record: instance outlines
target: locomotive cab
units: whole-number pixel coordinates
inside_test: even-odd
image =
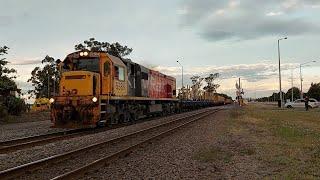
[[[97,122],[99,122],[101,115],[101,102],[100,95],[110,95],[124,96],[127,92],[126,83],[127,79],[125,66],[120,59],[106,53],[94,52],[86,52],[76,52],[68,55],[64,61],[59,64],[61,73],[59,95],[55,97],[51,100],[52,104],[51,119],[55,127],[74,128],[95,127]]]

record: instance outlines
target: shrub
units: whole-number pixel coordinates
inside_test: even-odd
[[[9,114],[14,115],[19,115],[26,110],[26,106],[24,100],[13,96],[8,96],[5,101],[5,106],[7,107],[8,111]]]
[[[0,104],[0,119],[7,117],[8,113],[7,107],[2,104]]]

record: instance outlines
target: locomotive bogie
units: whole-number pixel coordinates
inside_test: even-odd
[[[54,98],[54,103],[51,104],[51,119],[54,125],[52,127],[75,128],[82,128],[95,127],[97,122],[100,118],[100,109],[99,102],[93,102],[93,99],[98,97],[92,96],[58,96]]]

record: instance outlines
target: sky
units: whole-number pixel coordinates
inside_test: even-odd
[[[33,68],[41,65],[41,61],[47,54],[57,59],[62,59],[68,54],[74,51],[74,45],[82,42],[92,37],[99,41],[118,42],[133,48],[133,52],[127,57],[138,63],[176,77],[178,87],[181,87],[181,68],[177,60],[184,66],[184,82],[190,84],[190,76],[195,75],[200,75],[204,77],[211,73],[220,73],[220,77],[216,82],[220,84],[219,92],[235,97],[235,83],[240,76],[242,80],[242,86],[245,92],[245,97],[261,97],[279,91],[277,40],[284,37],[289,39],[280,41],[282,77],[282,84],[284,92],[291,87],[291,71],[294,86],[300,87],[298,64],[313,61],[318,61],[307,65],[302,68],[304,92],[308,90],[311,82],[320,82],[320,53],[319,49],[320,35],[320,0],[169,0],[141,0],[137,1],[123,0],[114,1],[108,0],[93,0],[89,1],[79,0],[0,0],[0,46],[6,45],[10,47],[9,54],[5,56],[10,63],[9,67],[17,68],[17,83],[24,91],[33,87],[27,81]]]

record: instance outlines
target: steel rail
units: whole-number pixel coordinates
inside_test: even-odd
[[[7,141],[0,142],[0,154],[2,154],[18,150],[29,147],[32,147],[43,144],[47,144],[56,141],[68,138],[72,138],[78,136],[85,135],[91,132],[90,131],[89,129],[75,129],[77,130],[72,130],[47,134],[40,135],[27,137],[23,138],[20,138]]]
[[[42,159],[21,165],[1,171],[0,172],[0,177],[4,179],[7,179],[15,177],[25,173],[26,172],[31,171],[34,169],[38,169],[44,166],[54,162],[56,163],[82,153],[93,150],[105,145],[114,143],[133,136],[138,135],[163,126],[177,122],[182,120],[202,114],[209,112],[211,110],[206,110],[208,111],[201,112],[197,112],[197,113],[182,117],[166,122],[147,128],[137,131],[121,136],[117,137],[101,142],[96,143],[85,147],[76,149],[62,154],[55,155]]]
[[[0,147],[0,154],[8,153],[11,152],[26,148],[44,144],[48,144],[59,140],[67,139],[83,135],[84,135],[88,134],[84,132],[78,132],[76,133],[69,134],[63,135],[64,134],[58,135],[59,134],[52,136],[54,137],[43,137],[40,139],[35,140],[29,139],[31,140],[26,139],[26,142],[23,142],[10,145],[6,146]]]

